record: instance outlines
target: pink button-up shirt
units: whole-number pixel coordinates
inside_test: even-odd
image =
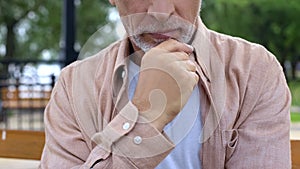
[[[203,142],[200,157],[203,169],[236,168],[252,169],[257,168],[271,169],[276,168],[284,169],[291,168],[289,131],[290,121],[289,111],[291,98],[282,69],[274,56],[261,46],[241,39],[217,33],[207,29],[199,19],[198,29],[192,44],[195,49],[193,61],[197,63],[197,72],[200,78],[198,85],[201,92],[201,116],[203,126],[201,142]],[[127,38],[111,45],[94,56],[84,60],[76,62],[64,69],[53,91],[51,99],[45,111],[46,141],[41,161],[40,168],[92,168],[143,168],[155,168],[175,146],[165,134],[161,133],[144,121],[137,109],[128,99],[127,69],[129,50],[129,42]]]

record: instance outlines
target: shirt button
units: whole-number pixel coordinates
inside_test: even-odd
[[[124,130],[128,130],[130,127],[130,123],[126,122],[127,123],[124,123],[122,127]]]
[[[124,80],[125,77],[125,70],[123,70],[121,76]]]
[[[137,137],[134,137],[134,143],[138,145],[139,144],[141,144],[142,140],[143,139],[139,136],[135,136]]]

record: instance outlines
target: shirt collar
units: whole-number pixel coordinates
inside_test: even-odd
[[[200,68],[204,75],[207,79],[209,81],[211,80],[210,69],[211,71],[210,63],[211,55],[216,53],[214,52],[216,52],[213,44],[211,43],[210,38],[210,33],[209,31],[203,23],[200,17],[198,17],[198,26],[196,31],[194,40],[193,40],[191,45],[193,46],[195,50],[194,52],[196,57],[195,58],[200,67]]]
[[[129,43],[130,43],[129,38],[124,38],[124,39],[120,41],[120,45],[118,46],[119,48],[117,54],[115,68],[114,72],[116,72],[121,67],[125,66],[127,63],[127,59],[130,54]]]

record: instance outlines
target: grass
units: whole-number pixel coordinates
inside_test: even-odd
[[[296,122],[300,122],[300,113],[295,113],[291,112],[291,122],[294,122],[292,123]]]
[[[289,83],[289,87],[291,91],[292,97],[292,106],[295,106],[300,107],[300,81],[292,81],[290,82]]]
[[[289,82],[289,87],[291,92],[292,98],[292,106],[300,107],[300,81],[293,81]],[[300,112],[292,112],[291,115],[291,122],[300,122]]]

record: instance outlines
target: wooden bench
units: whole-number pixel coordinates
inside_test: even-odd
[[[11,130],[5,130],[7,131],[0,130],[0,136],[1,134],[0,141],[0,157],[7,158],[31,159],[36,160],[40,160],[45,141],[45,136],[44,132],[40,131],[33,131]]]
[[[0,122],[4,123],[6,129],[20,129],[39,130],[43,129],[43,112],[49,100],[51,95],[51,91],[52,87],[50,86],[34,85],[36,86],[22,86],[18,87],[14,86],[6,86],[0,88]]]
[[[292,169],[300,169],[300,140],[291,140],[291,147],[292,163]]]
[[[2,109],[41,109],[45,108],[50,98],[51,92],[51,90],[27,90],[11,89],[7,87],[1,89],[0,93],[1,97],[0,99],[2,103]]]

